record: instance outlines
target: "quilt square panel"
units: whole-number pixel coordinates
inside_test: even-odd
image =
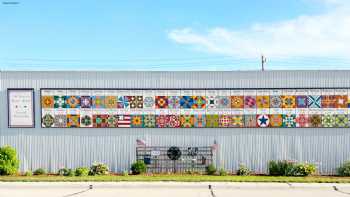
[[[108,127],[107,124],[108,115],[104,114],[99,114],[97,115],[93,115],[93,127],[96,128],[104,128]]]
[[[325,127],[334,127],[335,123],[335,116],[331,114],[326,114],[322,115],[322,126]]]
[[[219,127],[226,128],[231,126],[231,122],[232,120],[231,115],[227,115],[225,114],[223,115],[219,115]]]
[[[219,115],[215,114],[211,115],[207,114],[206,117],[206,127],[209,128],[218,128],[219,126]]]
[[[231,127],[240,127],[238,128],[244,127],[244,116],[242,115],[232,115],[231,118]]]
[[[89,115],[85,114],[87,115],[82,115],[80,118],[80,126],[83,127],[92,127],[93,125],[92,115]]]
[[[296,108],[296,100],[295,96],[288,95],[284,95],[283,97],[282,95],[282,108]]]
[[[67,96],[66,99],[66,107],[69,108],[79,108],[80,106],[80,97],[78,96]]]
[[[54,108],[54,97],[52,96],[42,96],[41,99],[41,104],[42,108]]]
[[[46,113],[48,114],[44,114],[42,118],[42,126],[48,128],[53,127],[54,125],[54,116],[52,114]]]
[[[142,115],[132,115],[131,118],[131,127],[136,128],[142,128],[143,126],[143,119]]]
[[[270,97],[268,96],[257,96],[256,98],[256,102],[257,108],[269,108],[270,106]]]
[[[128,96],[120,96],[116,97],[118,98],[117,104],[117,108],[124,109],[130,108],[129,100]]]
[[[281,114],[271,114],[270,117],[270,126],[273,127],[282,127],[283,123],[283,118]]]
[[[335,108],[336,101],[336,97],[333,95],[323,95],[322,98],[321,105],[322,103],[322,108]]]
[[[118,119],[119,119],[118,115],[114,115],[110,114],[109,116],[108,114],[107,123],[107,127],[112,128],[118,127]]]
[[[155,102],[154,97],[150,96],[145,96],[144,99],[143,104],[144,108],[153,108],[155,104]]]
[[[231,105],[230,96],[218,96],[216,97],[217,101],[217,108],[231,108]]]
[[[166,128],[167,126],[168,120],[168,116],[166,115],[156,115],[156,127],[159,128]]]
[[[62,128],[66,128],[67,126],[67,119],[66,115],[55,115],[54,118],[54,123],[55,127]]]
[[[244,96],[231,96],[231,108],[244,108]]]
[[[261,114],[263,115],[257,115],[256,122],[258,127],[269,127],[270,123],[270,120],[269,115],[265,114]]]
[[[54,96],[54,108],[66,108],[66,96]]]
[[[310,125],[312,127],[316,127],[314,128],[322,127],[322,116],[318,114],[314,114],[310,116],[309,115]]]
[[[70,128],[76,128],[80,127],[80,117],[81,116],[77,115],[68,114],[67,117],[67,127]]]
[[[282,108],[282,100],[280,96],[275,95],[271,95],[270,98],[270,108]]]
[[[180,107],[183,109],[191,109],[193,104],[194,104],[193,97],[189,96],[181,96],[180,99]]]
[[[143,96],[130,96],[129,98],[130,108],[143,108]]]
[[[248,127],[253,128],[257,127],[256,115],[245,115],[244,119],[244,123],[245,127]]]
[[[286,128],[292,128],[296,127],[296,115],[294,114],[284,114],[283,117],[283,127]]]
[[[192,108],[195,109],[205,109],[206,107],[206,97],[204,96],[192,96],[193,102]]]
[[[167,127],[172,128],[179,128],[181,124],[180,121],[180,116],[178,115],[169,115],[168,114]]]
[[[305,128],[310,127],[309,121],[310,123],[309,116],[308,114],[297,114],[296,117],[296,127],[301,128]]]
[[[156,116],[152,114],[146,114],[148,115],[144,115],[143,118],[143,123],[145,128],[154,128],[156,125]]]
[[[80,102],[81,108],[91,108],[92,106],[92,100],[90,96],[81,96],[80,98]]]
[[[350,127],[349,126],[349,120],[347,115],[343,114],[337,114],[335,117],[335,127],[342,128]]]
[[[103,96],[92,96],[92,108],[105,108],[105,97]]]
[[[256,97],[254,96],[245,96],[244,99],[244,107],[247,108],[256,108]]]
[[[194,125],[194,115],[181,115],[180,120],[182,129],[183,128],[192,128]]]
[[[347,104],[348,96],[346,95],[336,95],[336,100],[335,107],[338,108],[347,108]]]
[[[105,102],[105,107],[110,109],[115,108],[117,108],[117,97],[115,96],[105,96],[105,100],[104,104]]]
[[[208,96],[207,99],[207,109],[213,109],[217,108],[217,104],[218,102],[216,96]]]
[[[311,108],[321,108],[321,96],[317,96],[313,95],[312,96],[308,96],[308,107]]]
[[[308,97],[303,95],[298,95],[300,96],[296,96],[296,107],[299,108],[307,108],[308,106]]]
[[[178,96],[168,96],[168,108],[171,109],[180,109],[180,97]]]
[[[155,104],[157,109],[168,108],[168,100],[167,96],[156,96],[155,99],[156,104],[155,102]]]
[[[129,115],[124,115],[120,114],[119,116],[118,114],[118,128],[130,128],[131,126],[131,116]]]
[[[198,128],[202,128],[206,126],[206,116],[203,114],[195,114],[194,117],[194,127]]]

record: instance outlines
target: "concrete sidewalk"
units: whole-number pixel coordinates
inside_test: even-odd
[[[99,182],[95,183],[83,182],[58,182],[52,183],[26,182],[0,182],[0,197],[18,197],[29,196],[42,197],[46,196],[53,197],[68,197],[72,196],[80,197],[105,196],[107,197],[112,196],[143,197],[147,196],[156,197],[213,197],[239,196],[256,197],[296,197],[311,197],[309,196],[326,197],[330,196],[338,197],[350,195],[350,184],[308,184],[294,183],[290,184],[282,183],[207,183],[203,182],[199,183],[160,182],[104,182],[106,183]],[[208,189],[208,185],[212,185],[212,190]],[[89,189],[89,185],[92,185],[92,189]]]

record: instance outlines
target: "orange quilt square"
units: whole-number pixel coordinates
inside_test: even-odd
[[[269,108],[270,104],[269,96],[257,96],[256,99],[257,104],[257,108]]]
[[[244,108],[244,96],[231,96],[231,108]]]

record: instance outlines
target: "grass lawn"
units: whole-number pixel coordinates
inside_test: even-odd
[[[84,182],[88,181],[101,182],[109,182],[132,181],[142,181],[146,182],[155,181],[163,181],[186,182],[280,182],[287,183],[285,182],[296,183],[350,183],[350,177],[341,177],[321,176],[299,177],[284,177],[262,176],[218,176],[196,175],[138,175],[122,176],[112,175],[102,176],[72,177],[68,177],[53,175],[47,175],[43,176],[0,176],[0,181],[5,182]]]

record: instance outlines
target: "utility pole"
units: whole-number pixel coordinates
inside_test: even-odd
[[[261,55],[261,70],[264,71],[265,69],[265,64],[267,60],[265,56],[263,55]]]

